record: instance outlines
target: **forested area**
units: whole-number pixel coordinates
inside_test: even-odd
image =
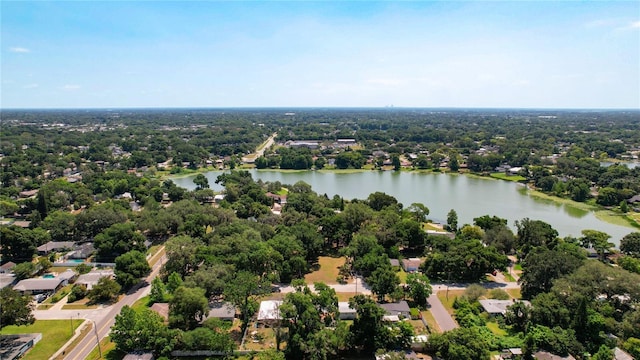
[[[227,171],[215,181],[224,187],[224,199],[214,203],[215,193],[204,176],[195,178],[196,190],[188,191],[159,175],[207,167],[220,160],[225,168],[232,168],[276,131],[279,141],[306,139],[330,142],[353,137],[359,146],[343,148],[296,149],[278,146],[256,160],[256,166],[294,169],[357,168],[390,162],[392,169],[411,154],[416,154],[409,168],[439,170],[443,163],[462,165],[480,174],[504,163],[522,167],[526,179],[545,192],[623,209],[627,200],[640,192],[640,170],[620,165],[600,166],[599,160],[633,155],[640,143],[637,112],[489,112],[371,111],[354,109],[341,111],[306,111],[286,116],[275,110],[209,111],[55,112],[4,112],[0,140],[2,159],[0,209],[2,217],[30,221],[26,228],[10,223],[1,227],[2,263],[15,262],[14,274],[20,279],[46,272],[56,257],[35,257],[37,247],[50,241],[93,242],[96,262],[115,263],[115,280],[104,279],[90,291],[74,290],[73,297],[89,297],[93,302],[113,301],[119,293],[134,286],[151,271],[144,256],[149,244],[165,245],[167,260],[161,275],[151,285],[151,302],[169,302],[168,323],[147,308],[139,311],[126,307],[118,317],[111,337],[120,351],[148,350],[165,357],[173,350],[213,350],[229,353],[238,347],[236,331],[226,322],[206,318],[210,302],[225,300],[236,306],[242,334],[254,318],[260,300],[272,292],[273,283],[291,283],[297,290],[284,296],[281,311],[285,320],[277,330],[279,349],[290,359],[327,359],[350,353],[370,354],[380,349],[392,350],[407,347],[415,331],[403,322],[391,325],[383,321],[384,312],[376,303],[406,299],[414,308],[425,309],[432,282],[483,283],[488,273],[510,267],[508,255],[517,256],[522,270],[522,297],[531,301],[531,306],[512,305],[501,324],[504,334],[489,333],[475,296],[462,297],[455,305],[459,329],[430,337],[427,349],[445,359],[486,359],[490,352],[518,346],[529,352],[541,349],[582,359],[588,354],[605,354],[617,345],[640,357],[640,232],[624,237],[617,252],[605,233],[585,228],[580,238],[559,238],[556,230],[540,220],[524,218],[510,231],[504,219],[479,213],[472,224],[459,225],[453,208],[445,224],[452,237],[429,235],[423,229],[430,215],[426,204],[401,204],[392,196],[377,191],[364,199],[347,200],[315,193],[308,184],[261,183],[243,171]],[[368,285],[374,297],[356,296],[349,300],[358,317],[350,323],[339,320],[335,290],[323,284],[303,284],[300,279],[317,268],[319,256],[345,257],[337,282],[360,276]],[[23,304],[30,299],[2,290],[2,325],[33,322]],[[419,271],[402,281],[389,259],[423,258]],[[287,198],[279,214],[272,212],[276,195]],[[595,252],[594,259],[587,259],[587,247]]]

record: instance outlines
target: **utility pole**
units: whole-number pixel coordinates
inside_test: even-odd
[[[96,337],[97,343],[97,344],[99,351],[100,358],[104,357],[102,355],[102,353],[100,343],[100,341],[97,329],[97,325],[95,321],[93,319],[92,321],[94,325],[94,332]]]

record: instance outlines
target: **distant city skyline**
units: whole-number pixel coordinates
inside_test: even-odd
[[[531,2],[473,1],[462,2],[274,1],[246,2],[217,1],[187,2],[150,1],[84,2],[1,1],[1,108],[114,108],[347,107],[505,108],[640,109],[640,1]]]

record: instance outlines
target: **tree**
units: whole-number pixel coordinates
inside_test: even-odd
[[[374,192],[369,195],[367,199],[367,203],[373,210],[377,211],[381,211],[383,208],[391,206],[398,206],[401,208],[402,206],[397,200],[396,198],[392,196],[382,192]]]
[[[12,270],[13,273],[18,281],[32,277],[36,271],[36,267],[34,263],[30,262],[23,262],[25,263],[20,263],[15,266]]]
[[[401,162],[398,154],[393,154],[391,158],[392,164],[393,166],[395,171],[399,171],[401,168]]]
[[[230,354],[235,348],[235,343],[227,332],[219,331],[205,327],[199,327],[193,330],[182,333],[180,348],[187,350],[206,350],[226,353]]]
[[[206,299],[204,289],[198,288],[190,288],[182,286],[176,289],[169,304],[169,320],[170,326],[186,330],[194,329],[199,323],[205,319],[209,312],[209,307],[207,297]]]
[[[494,246],[497,250],[504,254],[508,254],[513,252],[516,242],[515,236],[512,231],[503,225],[499,225],[486,230],[482,239],[483,243],[490,246]]]
[[[151,272],[151,268],[148,263],[144,254],[138,251],[134,250],[119,256],[115,259],[115,274],[117,282],[125,289],[127,289],[136,284],[140,279],[145,277]]]
[[[505,316],[505,324],[512,326],[515,331],[521,332],[525,332],[530,322],[531,315],[529,305],[521,301],[517,301],[512,305],[508,307]]]
[[[523,273],[519,280],[523,297],[527,299],[531,299],[538,294],[550,291],[554,281],[562,276],[570,274],[582,265],[586,257],[578,248],[575,252],[566,252],[542,248],[538,248],[527,255],[523,262]]]
[[[2,255],[2,261],[5,262],[12,261],[16,263],[31,261],[36,251],[36,246],[41,244],[35,244],[34,239],[29,236],[28,231],[15,226],[2,226],[0,229],[0,239],[2,239],[2,249],[0,250]]]
[[[424,275],[420,273],[409,273],[407,276],[407,287],[408,293],[418,307],[422,309],[426,309],[427,303],[427,299],[432,293],[432,288],[430,284],[429,279]]]
[[[224,298],[232,303],[240,309],[242,324],[242,331],[244,332],[252,316],[258,309],[258,305],[256,298],[261,295],[270,292],[270,288],[271,284],[258,276],[246,271],[238,271],[235,276],[229,279],[224,290]]]
[[[349,306],[357,310],[357,316],[350,328],[350,343],[355,347],[360,349],[366,353],[373,353],[376,349],[386,348],[387,341],[389,334],[389,330],[382,321],[385,311],[380,307],[370,298],[361,295],[357,295],[349,300]]]
[[[150,297],[150,303],[161,303],[165,301],[166,293],[166,287],[160,278],[161,277],[157,277],[153,279],[151,284]]]
[[[425,221],[430,212],[428,206],[427,208],[424,204],[418,203],[412,203],[407,209],[414,217],[414,218],[417,222],[421,223]]]
[[[458,217],[457,212],[453,209],[452,209],[448,212],[447,217],[447,226],[449,230],[453,232],[457,232],[458,228]]]
[[[489,358],[490,354],[489,344],[487,338],[479,332],[478,327],[473,327],[469,328],[459,328],[440,334],[431,334],[427,343],[427,349],[439,358],[446,360],[455,360],[459,359],[474,360],[484,360]]]
[[[144,252],[145,248],[144,243],[146,238],[142,234],[136,231],[134,223],[119,223],[110,226],[102,232],[95,236],[94,243],[97,250],[97,257],[102,261],[114,261],[119,256],[133,250]]]
[[[5,287],[0,290],[0,328],[10,325],[29,325],[34,323],[35,319],[32,313],[34,309],[34,305],[31,296],[27,295],[23,295],[9,287]]]
[[[196,255],[198,251],[203,245],[202,241],[186,235],[173,237],[166,242],[165,248],[167,260],[164,266],[164,272],[168,274],[175,273],[179,274],[182,277],[184,277],[196,269],[197,265],[196,260]]]
[[[599,257],[602,262],[607,254],[615,245],[607,240],[612,236],[602,232],[594,230],[582,230],[583,237],[581,238],[582,246],[588,248],[593,248],[597,252]]]
[[[485,231],[498,227],[506,227],[507,223],[507,219],[505,219],[495,216],[484,215],[473,219],[475,225],[479,226],[481,228]]]
[[[620,250],[625,254],[636,258],[640,258],[640,232],[634,232],[625,236],[621,239],[620,246]]]
[[[209,188],[209,183],[207,178],[202,174],[199,174],[194,177],[193,182],[197,187],[196,189],[200,190],[201,189]]]
[[[126,304],[115,318],[115,322],[111,329],[110,338],[116,345],[116,349],[124,353],[135,351],[151,351],[157,355],[166,355],[171,352],[175,344],[175,334],[165,325],[164,320],[159,314],[147,308],[142,308],[137,312]]]
[[[120,291],[121,291],[121,286],[114,280],[108,277],[103,277],[99,279],[97,284],[93,286],[91,290],[89,290],[87,296],[91,301],[92,303],[107,302],[112,302],[116,300]]]
[[[386,295],[392,294],[397,291],[400,281],[394,270],[389,266],[376,269],[367,279],[367,283],[371,286],[371,291],[378,296],[379,301],[384,301]],[[388,264],[388,260],[386,263]]]
[[[557,243],[558,232],[554,229],[549,224],[539,220],[530,220],[529,218],[525,218],[515,223],[517,229],[516,246],[522,258],[523,258],[535,247],[544,246],[551,250]]]

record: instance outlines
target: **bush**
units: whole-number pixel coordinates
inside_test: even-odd
[[[410,308],[410,313],[412,321],[413,320],[419,319],[420,315],[420,313],[418,309],[416,308]]]
[[[468,299],[468,301],[472,303],[478,300],[478,299],[486,294],[486,289],[480,285],[478,284],[473,284],[469,286],[468,286],[466,290],[465,289],[464,294],[463,296]]]
[[[82,299],[87,296],[87,291],[85,287],[80,285],[74,285],[68,297],[68,302],[74,302],[78,300]]]

